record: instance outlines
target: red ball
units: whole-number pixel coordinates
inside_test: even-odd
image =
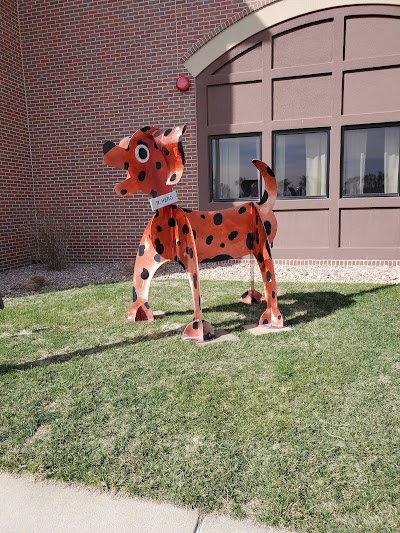
[[[190,81],[188,77],[186,76],[180,76],[176,81],[176,86],[178,90],[183,92],[188,90],[190,86]]]

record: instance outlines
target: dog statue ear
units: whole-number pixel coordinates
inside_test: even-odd
[[[185,158],[182,143],[182,136],[186,130],[186,125],[182,127],[169,128],[163,131],[159,129],[151,132],[156,144],[161,151],[167,164],[168,172],[168,176],[166,184],[173,185],[179,182],[183,173],[185,162]]]
[[[112,167],[117,169],[122,170],[126,169],[126,148],[129,142],[129,138],[125,138],[117,145],[111,141],[107,141],[103,146],[103,150],[104,156],[103,160],[105,164]]]

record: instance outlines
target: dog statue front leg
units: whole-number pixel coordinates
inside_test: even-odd
[[[150,221],[142,237],[139,247],[135,262],[133,277],[132,303],[128,311],[128,320],[133,322],[136,321],[154,321],[154,316],[149,304],[148,300],[150,284],[155,273],[162,264],[169,260],[158,253],[154,247],[150,238],[150,232],[152,221]]]
[[[211,323],[202,319],[202,314],[200,292],[200,284],[198,262],[195,239],[193,231],[189,221],[184,212],[179,207],[170,213],[175,217],[177,223],[175,228],[176,237],[175,260],[181,263],[185,269],[190,283],[193,301],[194,315],[193,321],[185,328],[183,335],[184,339],[194,341],[200,343],[215,338],[214,330]]]

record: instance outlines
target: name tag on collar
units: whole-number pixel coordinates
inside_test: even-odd
[[[176,191],[172,191],[172,192],[153,198],[150,199],[150,205],[152,210],[154,211],[160,208],[167,206],[171,204],[177,203],[178,199]]]

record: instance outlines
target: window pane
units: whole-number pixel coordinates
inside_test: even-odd
[[[303,132],[288,134],[275,134],[274,139],[274,149],[275,171],[278,182],[278,196],[282,197],[291,196],[297,197],[302,196],[327,196],[327,190],[328,158],[328,131],[321,131],[319,132]]]
[[[228,199],[233,200],[241,198],[259,198],[259,173],[252,163],[252,159],[259,159],[261,150],[261,136],[238,136],[232,137],[213,138],[211,144],[212,156],[213,200],[224,200]]]
[[[344,145],[343,150],[342,177],[343,177],[343,195],[381,194],[389,194],[398,193],[399,175],[400,128],[395,126],[379,127],[349,129],[344,131],[343,141]]]

